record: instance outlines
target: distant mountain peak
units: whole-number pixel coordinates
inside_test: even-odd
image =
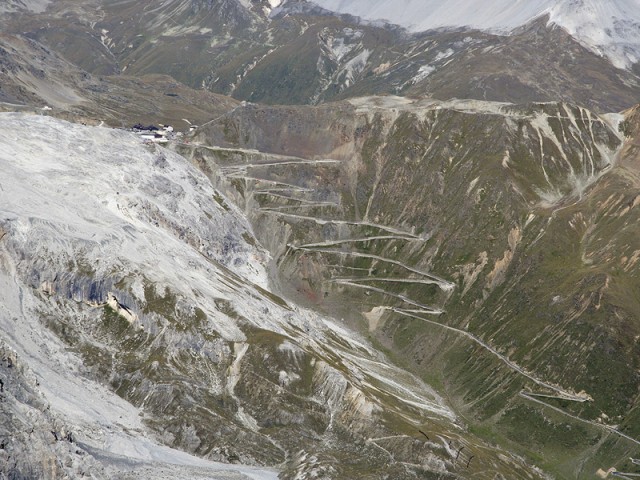
[[[38,13],[43,12],[47,7],[51,0],[3,0],[0,5],[0,13],[11,11],[22,10],[26,10]]]
[[[313,0],[317,5],[332,11],[351,14],[370,20],[385,20],[416,32],[437,28],[458,27],[468,27],[502,34],[506,34],[518,27],[545,15],[549,15],[549,22],[563,27],[573,36],[587,47],[606,57],[618,68],[629,68],[640,60],[640,0],[609,0],[605,2],[596,0],[454,0],[444,3],[437,0],[404,0],[400,2],[388,0]]]

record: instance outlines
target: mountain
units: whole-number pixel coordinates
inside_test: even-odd
[[[51,3],[51,0],[6,0],[0,7],[0,13],[12,12],[21,11],[28,11],[38,13],[44,12],[49,4]]]
[[[413,31],[422,31],[441,28],[464,27],[499,33],[508,33],[525,24],[544,16],[548,17],[548,22],[562,27],[583,44],[598,53],[607,56],[617,68],[628,68],[640,62],[640,2],[636,0],[614,0],[603,2],[596,0],[545,0],[523,1],[493,0],[489,2],[478,0],[458,0],[444,4],[435,0],[408,0],[399,4],[385,0],[313,0],[316,4],[329,10],[356,15],[371,20],[383,20],[406,27]]]
[[[56,116],[80,122],[96,124],[102,122],[114,126],[130,126],[138,122],[171,124],[179,128],[188,130],[190,124],[203,123],[213,116],[223,114],[240,104],[232,99],[207,92],[190,89],[167,76],[149,75],[140,77],[120,76],[102,77],[89,74],[39,42],[21,35],[2,35],[0,37],[0,111],[20,110],[42,113],[53,112]]]
[[[640,325],[639,318],[640,79],[636,54],[638,5],[634,2],[455,2],[456,18],[436,2],[346,2],[287,0],[58,0],[52,2],[10,0],[0,9],[0,256],[0,478],[98,478],[467,479],[580,479],[638,475],[640,462]],[[122,128],[137,124],[175,126],[164,148]]]
[[[455,97],[520,103],[557,100],[583,105],[600,112],[620,111],[636,104],[640,90],[640,79],[633,69],[614,68],[611,63],[565,29],[543,18],[527,23],[505,35],[503,31],[461,28],[412,33],[395,26],[364,23],[353,16],[338,15],[308,2],[287,2],[273,9],[265,2],[239,2],[232,0],[201,2],[174,0],[152,8],[147,2],[94,0],[88,4],[61,0],[49,5],[45,14],[21,13],[0,18],[4,33],[36,41],[90,74],[106,78],[123,74],[136,77],[153,74],[167,75],[194,89],[205,89],[242,100],[275,104],[317,104],[327,101],[372,95],[427,95],[444,100]],[[633,47],[636,29],[630,27],[626,38]]]
[[[196,143],[179,147],[182,153],[192,158],[249,216],[260,241],[270,249],[286,281],[283,290],[302,303],[338,317],[397,354],[395,358],[424,379],[439,385],[465,417],[479,420],[475,428],[490,430],[490,437],[525,455],[535,455],[544,469],[560,478],[589,478],[587,472],[610,469],[614,458],[636,457],[640,436],[637,426],[640,353],[638,349],[637,284],[636,179],[637,147],[635,133],[637,110],[627,116],[599,116],[581,107],[558,103],[519,105],[472,101],[411,100],[397,97],[370,97],[316,107],[267,107],[248,105],[198,131]],[[284,154],[299,158],[286,167],[280,167]],[[615,466],[632,472],[633,464]],[[435,365],[441,376],[433,378]]]
[[[15,478],[77,476],[91,469],[105,479],[131,471],[138,478],[157,478],[158,472],[184,464],[180,477],[203,474],[221,478],[274,478],[278,470],[283,478],[416,478],[458,477],[493,467],[509,478],[540,478],[536,471],[520,459],[482,441],[464,428],[464,423],[426,382],[394,365],[364,337],[345,328],[339,322],[283,299],[272,289],[268,274],[269,254],[258,245],[248,224],[229,200],[213,188],[205,176],[182,157],[160,148],[146,148],[134,134],[104,128],[79,126],[46,117],[21,114],[0,114],[3,130],[29,133],[20,138],[10,135],[2,139],[1,231],[2,337],[2,453],[0,469]],[[216,464],[211,461],[270,467],[263,469]],[[206,462],[176,451],[172,447],[203,458]]]

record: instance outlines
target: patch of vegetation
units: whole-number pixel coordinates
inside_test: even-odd
[[[527,444],[544,453],[549,454],[554,451],[561,452],[565,455],[572,450],[584,448],[585,445],[595,445],[601,436],[595,427],[591,428],[587,425],[576,422],[567,422],[559,421],[542,412],[538,407],[518,404],[505,411],[498,422],[498,426],[506,431],[510,438],[520,444]]]
[[[216,202],[227,212],[231,210],[231,208],[227,204],[224,198],[219,192],[215,191],[213,197]]]
[[[166,289],[163,296],[157,294],[155,285],[149,282],[145,282],[144,287],[145,304],[143,310],[143,314],[155,313],[168,319],[174,318],[176,313],[176,308],[177,298],[175,294],[168,289]]]
[[[247,232],[243,232],[242,234],[242,238],[244,239],[246,243],[256,248],[258,248],[258,246],[256,242],[254,237]]]

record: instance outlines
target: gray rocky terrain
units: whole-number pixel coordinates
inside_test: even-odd
[[[417,23],[394,25],[374,18],[388,7],[380,0],[363,13],[354,1],[250,0],[55,0],[11,0],[0,5],[0,326],[0,478],[393,479],[573,479],[633,477],[640,473],[639,213],[639,92],[634,0],[616,0],[610,4],[538,0],[516,15],[497,0],[490,3],[496,15],[474,15],[469,2],[454,21],[435,8],[417,19],[422,3],[406,2],[404,13],[414,11]],[[160,140],[138,131],[146,126],[172,125]]]

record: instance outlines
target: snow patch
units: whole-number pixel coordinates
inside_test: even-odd
[[[466,193],[467,193],[467,195],[471,193],[477,184],[479,180],[479,177],[476,177],[475,179],[471,181]]]
[[[353,82],[356,77],[364,70],[367,64],[371,52],[372,51],[365,49],[355,57],[347,62],[343,70],[346,72],[346,77],[344,83],[345,87],[349,87]]]
[[[301,377],[298,374],[282,370],[282,371],[279,372],[279,385],[285,387],[287,387],[292,383],[296,381],[300,380]]]
[[[436,70],[433,66],[429,65],[425,65],[420,67],[417,74],[412,78],[411,83],[416,84],[427,78],[428,76]]]
[[[436,57],[434,59],[435,62],[451,57],[454,53],[454,51],[450,48],[443,52],[442,51],[437,53]]]
[[[304,353],[304,351],[298,346],[287,340],[283,341],[278,347],[278,351],[280,352],[289,354],[294,355],[298,355]]]
[[[406,0],[399,2],[388,0],[313,0],[316,4],[328,10],[355,15],[368,20],[382,20],[403,26],[414,32],[440,28],[474,28],[500,34],[507,34],[516,28],[545,15],[550,15],[550,22],[564,28],[579,41],[592,50],[607,56],[616,67],[627,68],[640,60],[640,0],[632,0],[452,0],[445,2],[438,0]]]

